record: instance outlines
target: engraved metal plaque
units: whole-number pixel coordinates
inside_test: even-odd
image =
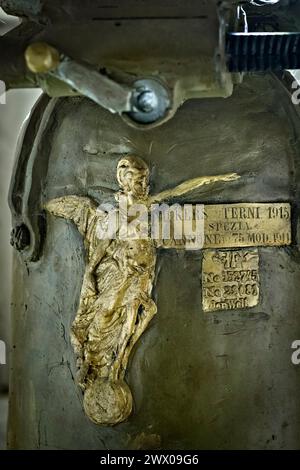
[[[289,203],[240,203],[234,204],[206,205],[204,209],[205,214],[204,233],[204,248],[220,248],[258,246],[276,246],[289,245],[291,242],[291,208]]]
[[[196,225],[195,219],[199,220],[202,216],[202,232],[197,234],[197,243],[194,247],[195,249],[210,248],[236,248],[262,246],[282,246],[291,244],[291,207],[289,203],[238,203],[236,204],[200,205],[193,205],[192,220],[192,227]],[[177,212],[172,221],[173,227],[173,231],[182,234],[176,239],[173,237],[167,240],[161,240],[161,245],[173,248],[182,249],[187,248],[185,225],[188,220],[188,216],[183,205],[181,212],[177,207]]]
[[[259,257],[257,249],[243,249],[234,251],[214,250],[206,250],[203,255],[202,274],[202,297],[203,311],[208,312],[213,311],[224,310],[241,309],[253,307],[257,305],[259,300]]]

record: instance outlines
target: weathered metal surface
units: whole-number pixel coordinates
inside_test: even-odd
[[[159,312],[134,350],[126,380],[134,394],[134,412],[127,421],[110,428],[93,425],[83,413],[81,393],[74,384],[76,366],[68,332],[76,314],[85,267],[85,253],[81,238],[72,224],[57,218],[48,218],[45,244],[39,262],[25,264],[20,253],[15,256],[13,314],[13,342],[9,439],[11,448],[60,448],[121,449],[137,447],[234,449],[241,448],[298,448],[300,437],[300,377],[296,366],[291,363],[291,342],[300,337],[300,325],[298,316],[300,273],[298,218],[299,184],[299,123],[291,111],[289,99],[270,78],[252,76],[225,102],[220,99],[187,102],[172,120],[158,128],[143,132],[129,127],[118,117],[106,112],[87,99],[67,98],[56,102],[54,113],[47,126],[32,149],[31,160],[49,158],[47,176],[35,198],[26,199],[29,211],[40,197],[40,216],[45,202],[58,197],[74,194],[95,199],[99,203],[111,199],[118,186],[115,175],[118,160],[126,153],[138,153],[149,165],[152,179],[151,192],[158,193],[198,175],[239,173],[241,178],[224,187],[201,187],[188,198],[190,203],[218,204],[290,202],[292,209],[292,244],[288,247],[260,247],[260,303],[250,309],[238,309],[207,314],[202,309],[201,276],[202,253],[159,249],[154,297]]]

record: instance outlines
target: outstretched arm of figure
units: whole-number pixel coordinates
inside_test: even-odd
[[[229,173],[227,174],[212,176],[199,177],[192,179],[186,181],[173,188],[165,190],[160,193],[153,195],[149,197],[149,205],[177,197],[184,195],[193,191],[203,186],[219,182],[227,182],[234,181],[240,178],[239,174],[233,173]]]
[[[79,232],[83,235],[86,233],[89,222],[94,215],[96,215],[97,207],[96,203],[89,198],[85,197],[75,196],[64,196],[51,200],[44,205],[44,208],[50,213],[56,216],[71,220],[75,223],[78,228]]]

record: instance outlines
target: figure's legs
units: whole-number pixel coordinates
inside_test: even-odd
[[[136,319],[137,306],[132,306],[129,308],[123,306],[112,311],[100,312],[90,326],[87,341],[85,348],[85,362],[90,364],[90,370],[87,375],[86,380],[86,389],[84,395],[84,408],[86,413],[92,421],[98,424],[115,424],[123,421],[130,415],[132,408],[132,397],[131,392],[128,386],[124,381],[119,379],[119,367],[121,363],[120,359],[125,349]]]
[[[97,377],[89,381],[89,376],[88,374],[86,388],[84,396],[84,405],[85,411],[92,421],[98,424],[115,424],[123,421],[130,415],[132,408],[132,395],[128,386],[124,380],[128,359],[131,351],[134,345],[145,330],[156,312],[156,306],[152,299],[143,296],[143,300],[137,300],[128,305],[121,308],[118,315],[118,322],[115,317],[116,312],[111,312],[114,316],[112,322],[108,322],[110,328],[101,330],[97,329],[102,325],[92,325],[89,334],[89,340],[93,339],[93,342],[89,344],[88,349],[91,359],[95,353],[94,359],[90,361]],[[105,359],[101,366],[100,362]]]
[[[140,301],[137,300],[123,308],[126,309],[126,320],[123,325],[118,340],[118,347],[116,350],[116,354],[110,370],[109,376],[110,380],[115,381],[119,380],[121,378],[123,379],[125,373],[122,369],[123,358],[127,347],[130,341],[136,326]]]
[[[157,307],[154,301],[150,297],[143,305],[143,310],[138,316],[138,320],[136,323],[134,331],[130,339],[127,344],[122,358],[121,371],[122,374],[121,377],[124,377],[131,352],[134,346],[147,328],[149,324],[157,312]]]

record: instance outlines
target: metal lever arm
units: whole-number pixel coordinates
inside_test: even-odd
[[[29,70],[34,73],[39,74],[49,74],[69,85],[73,89],[80,94],[89,98],[111,112],[120,114],[125,113],[133,120],[145,124],[152,123],[164,117],[170,107],[170,100],[168,92],[163,84],[156,79],[140,79],[132,83],[132,86],[118,83],[87,64],[80,63],[62,54],[60,54],[58,50],[46,43],[34,43],[27,47],[25,54],[26,63]]]

